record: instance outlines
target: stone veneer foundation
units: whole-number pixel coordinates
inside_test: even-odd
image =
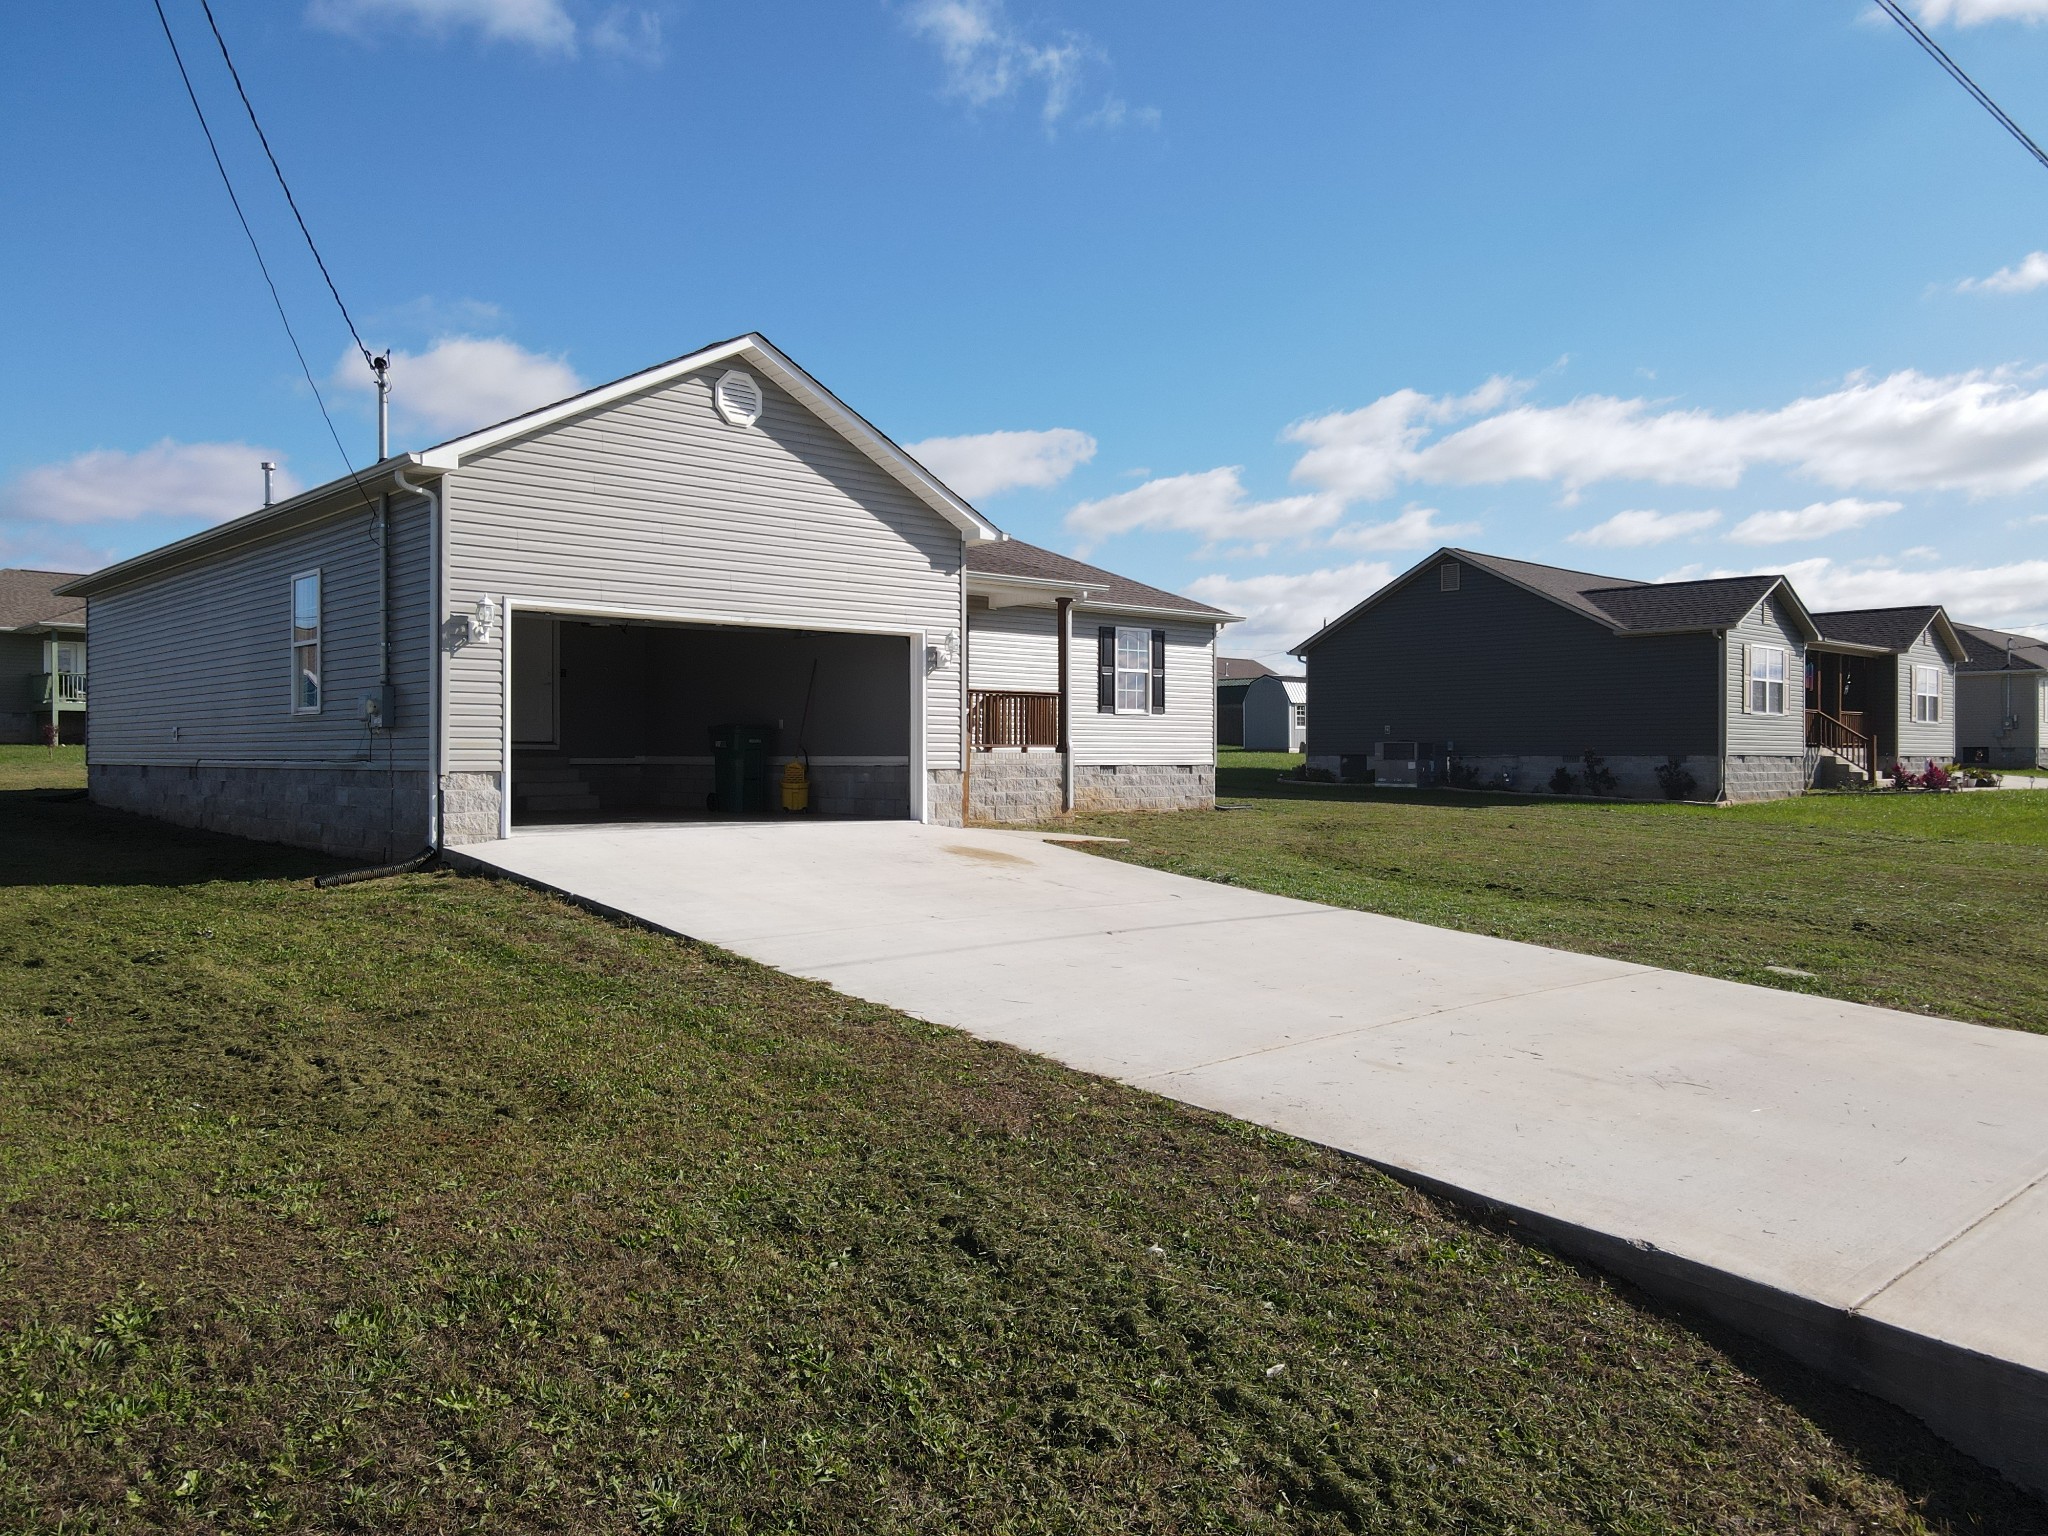
[[[1213,763],[1181,765],[1078,765],[1075,771],[1075,804],[1078,811],[1171,811],[1213,809],[1215,801],[1215,772]]]
[[[382,860],[410,857],[426,844],[428,775],[417,770],[335,767],[92,764],[87,771],[91,798],[97,804],[150,816],[172,823],[257,840],[315,849],[340,856]]]
[[[1694,788],[1681,798],[1697,802],[1762,800],[1799,794],[1814,783],[1819,754],[1730,754],[1724,796],[1717,761],[1713,756],[1683,757],[1680,766],[1694,778]],[[1457,764],[1477,777],[1473,788],[1529,794],[1547,793],[1558,766],[1564,766],[1581,781],[1575,793],[1584,794],[1584,759],[1546,754],[1459,755]],[[1658,772],[1669,760],[1662,755],[1609,755],[1603,764],[1616,781],[1613,798],[1657,800],[1666,798]],[[1345,767],[1370,760],[1311,753],[1307,766],[1343,777]]]
[[[1000,750],[975,753],[971,766],[969,783],[970,819],[977,823],[1028,825],[1057,818],[1063,811],[1063,756],[1055,751],[1024,752]]]

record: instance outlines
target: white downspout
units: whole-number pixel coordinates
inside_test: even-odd
[[[430,589],[430,662],[428,670],[428,729],[427,740],[429,779],[427,846],[438,851],[444,846],[444,766],[445,762],[444,655],[440,639],[440,627],[444,604],[446,537],[444,507],[439,480],[416,483],[408,479],[403,470],[393,470],[393,482],[403,492],[420,496],[429,502],[430,539],[433,555]]]
[[[1716,804],[1728,804],[1728,723],[1730,702],[1727,695],[1729,649],[1727,630],[1716,630],[1718,645],[1720,676],[1718,688],[1721,696],[1718,704],[1717,721],[1718,786]],[[1747,679],[1742,679],[1741,686],[1747,688]]]

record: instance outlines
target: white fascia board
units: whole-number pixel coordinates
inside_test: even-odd
[[[1219,612],[1193,612],[1183,609],[1149,606],[1090,602],[1084,605],[1087,612],[1119,616],[1163,619],[1195,624],[1209,624],[1219,629],[1227,624],[1242,621],[1245,616]]]
[[[418,459],[424,468],[443,470],[458,469],[467,458],[723,362],[741,360],[758,368],[961,532],[967,543],[995,542],[1004,538],[998,529],[909,455],[758,334],[751,333],[634,374],[426,450]]]
[[[986,598],[991,609],[1028,606],[1053,606],[1061,596],[1083,601],[1092,593],[1105,590],[1104,586],[1070,582],[1052,578],[1035,578],[974,572],[971,568],[967,573],[967,591],[969,595]]]

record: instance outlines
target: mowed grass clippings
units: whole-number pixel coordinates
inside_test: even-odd
[[[1297,757],[1224,751],[1219,758],[1219,800],[1245,808],[1218,814],[1079,816],[1075,829],[1129,839],[1129,845],[1088,851],[1263,891],[1586,953],[1912,1011],[2048,1032],[2048,924],[2041,920],[2048,883],[2048,792],[1825,794],[1731,807],[1324,787],[1285,789],[1275,779]]]
[[[1881,1403],[1812,1380],[1764,1351],[1710,1338],[1615,1287],[1333,1154],[926,1025],[709,949],[626,928],[510,884],[429,874],[322,893],[303,878],[324,862],[17,794],[0,803],[0,1530],[131,1530],[1880,1532],[2048,1530],[2042,1508]]]

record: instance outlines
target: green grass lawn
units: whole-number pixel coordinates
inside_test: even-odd
[[[52,748],[36,745],[0,744],[0,791],[55,787],[83,787],[85,783],[85,749],[81,746],[61,746]]]
[[[2048,793],[1983,791],[1941,796],[1911,794],[1813,795],[1741,807],[1564,802],[1540,798],[1275,784],[1276,775],[1299,758],[1225,751],[1219,757],[1219,800],[1247,808],[1214,815],[1079,817],[1082,830],[1131,839],[1129,847],[1097,850],[1159,868],[1445,926],[1752,982],[2037,1031],[2048,1030]],[[1813,972],[1810,980],[1772,973],[1772,965]]]
[[[2044,1532],[2048,1513],[1892,1410],[1673,1315],[1339,1156],[929,1026],[706,948],[642,933],[512,885],[436,874],[317,892],[315,857],[167,829],[19,787],[0,807],[0,1530],[809,1531]]]

